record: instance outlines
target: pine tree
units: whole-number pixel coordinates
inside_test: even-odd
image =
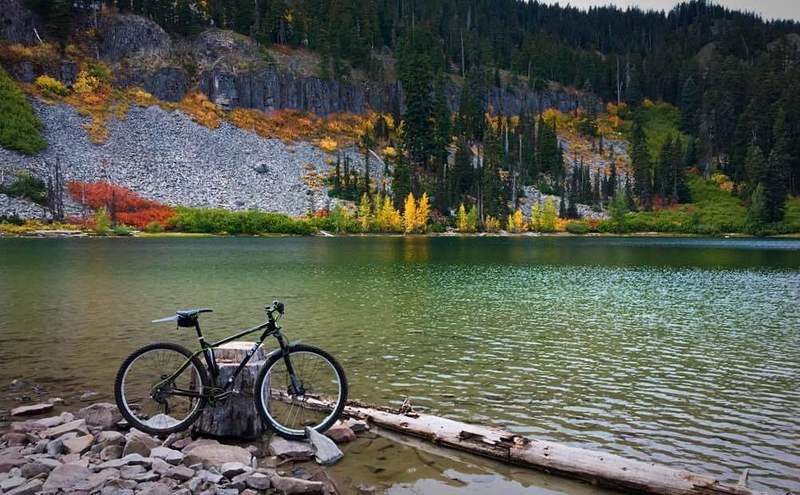
[[[747,149],[745,164],[745,172],[747,180],[753,190],[764,177],[766,170],[766,162],[761,148],[757,144],[753,143]]]
[[[700,96],[698,88],[693,76],[688,76],[682,87],[679,107],[681,112],[681,129],[690,134],[697,134],[697,113],[702,108],[700,102]]]
[[[414,163],[420,165],[427,165],[430,154],[433,148],[433,140],[431,134],[433,111],[433,103],[431,96],[432,71],[427,47],[419,46],[421,34],[412,29],[401,45],[398,51],[398,75],[403,84],[406,97],[406,109],[403,115],[404,128],[403,139],[404,145]]]
[[[392,184],[392,188],[395,208],[399,209],[403,208],[403,203],[404,199],[411,191],[411,175],[409,167],[402,154],[398,154],[395,161]]]
[[[763,184],[758,183],[751,196],[746,219],[747,224],[750,229],[756,230],[770,221],[770,213],[767,208],[766,197]]]
[[[652,177],[649,153],[647,146],[645,133],[639,119],[635,119],[633,126],[631,138],[631,150],[630,155],[634,176],[634,189],[635,193],[639,198],[645,211],[649,211],[652,206]]]
[[[436,203],[439,211],[446,211],[449,206],[449,193],[447,185],[448,148],[451,142],[452,130],[451,116],[445,95],[445,81],[441,76],[437,81],[434,89],[433,114],[434,137],[433,142],[433,163],[438,181],[436,196]]]
[[[485,107],[483,91],[482,75],[478,67],[473,66],[468,73],[463,86],[460,100],[456,130],[458,134],[464,137],[469,141],[482,141],[485,129]]]

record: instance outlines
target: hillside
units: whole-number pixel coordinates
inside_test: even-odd
[[[436,218],[455,226],[458,206],[475,207],[477,228],[492,228],[519,209],[528,216],[533,198],[555,197],[562,219],[605,218],[614,197],[624,197],[626,209],[648,211],[692,202],[688,175],[717,176],[748,214],[747,229],[784,231],[787,195],[800,193],[800,122],[797,117],[800,52],[795,44],[797,25],[790,22],[764,22],[759,18],[694,1],[667,13],[594,9],[590,12],[505,0],[496,17],[507,21],[502,28],[480,2],[442,3],[442,12],[425,5],[292,2],[291,6],[265,0],[246,5],[215,2],[121,3],[0,0],[3,17],[0,63],[34,103],[29,113],[42,122],[40,144],[34,143],[41,131],[20,132],[16,116],[0,142],[1,187],[8,188],[19,170],[29,170],[46,182],[56,162],[65,181],[111,181],[153,200],[175,205],[268,210],[298,215],[330,210],[333,197],[356,201],[362,195],[390,194],[395,208],[403,212],[406,195],[429,196]],[[749,44],[745,54],[731,44],[737,39]]]

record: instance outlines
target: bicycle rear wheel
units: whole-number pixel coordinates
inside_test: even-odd
[[[257,407],[263,419],[281,436],[288,439],[301,439],[306,437],[305,427],[310,427],[320,432],[324,432],[338,420],[346,404],[348,389],[346,377],[341,367],[331,355],[320,349],[310,346],[298,344],[288,347],[288,355],[300,388],[299,394],[292,384],[291,377],[285,362],[283,353],[278,353],[270,358],[260,372],[256,383],[255,398]]]
[[[135,428],[154,435],[164,435],[186,429],[196,420],[205,404],[206,400],[202,395],[204,387],[209,384],[206,370],[200,362],[188,349],[174,343],[154,343],[138,349],[125,360],[118,372],[115,384],[116,402],[124,418]]]

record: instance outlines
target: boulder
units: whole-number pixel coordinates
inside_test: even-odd
[[[41,403],[37,404],[16,407],[10,411],[11,416],[15,416],[36,415],[41,414],[50,410],[54,407],[52,403]]]
[[[62,455],[65,451],[63,440],[59,439],[55,439],[48,442],[46,448],[46,453],[51,456],[54,457]]]
[[[9,432],[1,436],[8,446],[25,446],[28,442],[28,436],[26,433],[14,432]]]
[[[101,470],[111,468],[117,469],[129,465],[143,465],[148,466],[152,464],[152,459],[144,457],[137,453],[133,453],[118,459],[107,461],[95,466],[95,470]]]
[[[44,482],[40,479],[33,479],[28,481],[24,484],[5,493],[5,495],[32,495],[40,493],[42,490]]]
[[[110,445],[125,445],[125,438],[123,434],[119,432],[115,431],[102,431],[97,435],[96,440],[99,445],[107,446]]]
[[[293,460],[308,460],[314,457],[314,449],[310,444],[303,442],[287,440],[274,434],[269,444],[269,451],[271,455]]]
[[[26,483],[26,479],[20,476],[13,476],[0,481],[0,493],[4,493],[8,491],[12,490]]]
[[[85,420],[81,419],[78,419],[46,430],[40,435],[44,438],[52,439],[60,437],[65,434],[73,432],[85,434],[88,434]]]
[[[305,430],[314,450],[316,460],[319,464],[326,465],[335,463],[343,457],[343,453],[336,445],[333,440],[309,427],[306,427]]]
[[[99,27],[100,35],[99,51],[101,58],[112,61],[118,61],[123,58],[130,58],[143,56],[158,57],[166,57],[171,49],[171,42],[169,36],[157,23],[139,16],[127,14],[129,15],[111,15],[103,16]]]
[[[82,454],[89,450],[89,448],[93,445],[94,441],[94,435],[85,435],[67,439],[69,440],[64,441],[64,446],[67,452],[71,454],[77,453],[78,454]]]
[[[46,458],[40,458],[21,467],[21,475],[25,478],[33,478],[39,475],[39,474],[48,473],[62,464],[60,462],[54,459]]]
[[[158,440],[147,434],[138,430],[132,429],[126,436],[126,443],[123,452],[123,456],[126,456],[130,454],[137,453],[144,457],[148,457],[152,449],[159,446],[161,444]]]
[[[74,464],[64,464],[52,470],[43,486],[43,490],[49,490],[54,491],[61,490],[69,493],[77,485],[83,481],[87,480],[92,473],[88,468]]]
[[[122,419],[121,415],[118,410],[116,405],[109,403],[97,403],[80,409],[77,414],[77,417],[85,420],[87,425],[91,427],[95,427],[107,430],[113,427],[118,420]]]
[[[245,482],[248,487],[255,490],[265,490],[269,489],[272,483],[271,478],[263,473],[255,472],[246,477]]]
[[[325,435],[330,438],[337,443],[344,443],[348,442],[353,441],[357,438],[355,432],[348,426],[340,422],[338,422],[325,432]]]
[[[6,473],[12,470],[13,468],[21,466],[28,462],[28,461],[21,456],[18,451],[16,452],[10,451],[13,449],[5,449],[0,455],[0,473]]]
[[[183,466],[174,466],[167,472],[166,476],[177,480],[182,482],[190,479],[194,477],[195,471],[189,467]]]
[[[57,416],[53,416],[32,421],[31,425],[32,429],[37,431],[39,430],[51,428],[70,422],[74,420],[74,415],[68,412],[65,412]]]
[[[140,495],[171,495],[175,492],[167,485],[163,483],[152,483],[140,491],[136,492]]]
[[[165,447],[154,447],[150,452],[150,457],[161,459],[172,465],[176,465],[180,464],[185,456],[182,452],[172,449]]]
[[[225,445],[213,440],[201,440],[193,443],[186,447],[183,452],[186,456],[183,462],[186,466],[191,466],[195,464],[202,464],[205,468],[214,467],[219,467],[228,462],[238,462],[247,465],[251,463],[252,455],[245,449],[241,447],[229,445]]]
[[[223,464],[220,469],[221,474],[227,478],[231,479],[236,476],[243,473],[252,471],[252,468],[250,466],[243,464],[239,462],[229,462]]]
[[[271,478],[272,487],[281,493],[288,495],[297,494],[322,494],[324,490],[324,485],[322,482],[314,481],[309,481],[296,478],[278,476],[276,475]]]
[[[107,461],[122,458],[123,448],[121,445],[108,445],[105,447],[103,447],[99,454],[100,460],[103,461]]]

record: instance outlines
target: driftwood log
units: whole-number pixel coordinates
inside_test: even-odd
[[[252,440],[261,437],[265,430],[264,426],[255,405],[253,395],[257,376],[264,363],[266,355],[261,347],[243,370],[233,385],[240,392],[231,396],[216,407],[207,406],[193,427],[195,433],[234,439]],[[231,342],[213,350],[219,369],[218,385],[224,384],[232,376],[247,352],[253,347],[253,342]]]
[[[371,407],[351,402],[345,409],[344,415],[363,420],[386,429],[423,439],[439,445],[494,459],[502,462],[526,467],[571,478],[584,480],[600,486],[632,492],[665,495],[755,495],[759,493],[748,488],[743,481],[736,485],[722,483],[710,476],[642,461],[627,459],[617,455],[568,446],[545,440],[527,438],[494,428],[464,423],[431,415],[412,412],[401,413],[383,408]],[[305,404],[310,408],[330,410],[332,405],[326,401],[310,399]],[[271,399],[284,400],[279,394],[272,390]]]

